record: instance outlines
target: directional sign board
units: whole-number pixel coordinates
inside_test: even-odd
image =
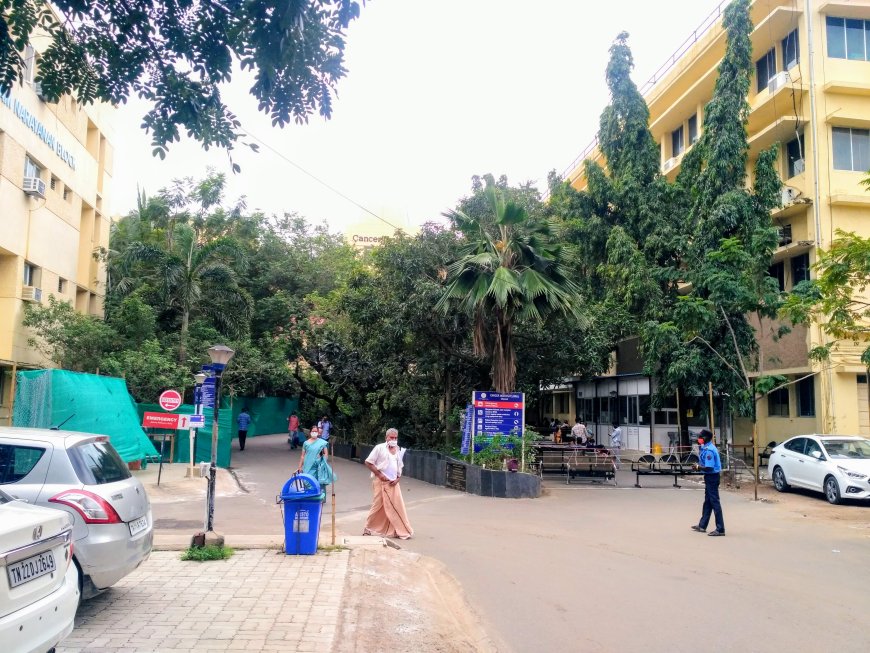
[[[473,432],[476,440],[489,439],[496,435],[508,436],[513,435],[518,437],[522,436],[524,428],[524,393],[498,393],[487,391],[474,391],[473,396],[474,415],[473,420]]]
[[[149,428],[177,430],[179,421],[179,415],[167,413],[149,412],[145,412],[143,416],[143,420],[142,427]]]
[[[177,430],[186,430],[192,428],[202,428],[204,425],[204,415],[187,414],[183,415],[178,415],[178,421]]]

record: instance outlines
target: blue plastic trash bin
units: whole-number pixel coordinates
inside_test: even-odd
[[[296,474],[285,483],[278,499],[283,505],[283,515],[285,535],[285,553],[289,555],[311,555],[316,553],[322,513],[321,509],[325,496],[318,482],[314,477],[304,474]]]

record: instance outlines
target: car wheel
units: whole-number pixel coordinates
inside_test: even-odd
[[[773,483],[776,490],[780,492],[784,492],[788,491],[790,487],[786,480],[784,473],[781,468],[777,466],[774,468],[773,475]]]
[[[833,476],[829,476],[825,479],[824,488],[825,496],[829,503],[836,505],[841,503],[841,496],[837,480]]]

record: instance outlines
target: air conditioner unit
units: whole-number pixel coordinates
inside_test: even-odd
[[[667,159],[664,163],[663,168],[663,172],[667,172],[676,166],[679,161],[679,157],[674,157]]]
[[[780,247],[788,245],[792,242],[792,228],[791,224],[783,225],[778,227],[779,235],[779,241],[778,243]]]
[[[805,169],[805,159],[797,159],[792,163],[793,170],[793,174],[796,175],[804,173]]]
[[[794,202],[802,194],[800,190],[796,188],[788,186],[784,186],[781,191],[781,206],[787,206]]]
[[[45,198],[46,183],[38,177],[24,177],[22,188],[25,194],[41,198]]]
[[[768,82],[768,91],[772,94],[780,88],[787,85],[790,81],[790,78],[788,72],[782,71],[773,76]]]
[[[41,302],[42,298],[42,289],[31,286],[26,286],[26,285],[22,287],[22,300],[30,302]]]

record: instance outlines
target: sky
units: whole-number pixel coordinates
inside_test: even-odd
[[[297,212],[313,223],[326,222],[332,230],[348,233],[362,220],[372,221],[371,212],[396,227],[407,229],[438,218],[470,192],[472,175],[506,175],[511,185],[531,181],[544,191],[549,170],[564,171],[596,135],[599,114],[609,101],[604,73],[613,39],[626,30],[635,60],[634,80],[640,87],[720,4],[719,0],[610,0],[595,3],[572,0],[541,0],[531,3],[496,0],[368,0],[347,32],[346,75],[339,83],[331,120],[312,115],[308,124],[273,127],[248,93],[250,82],[240,75],[222,93],[231,110],[239,116],[246,131],[278,151],[261,148],[259,154],[239,146],[231,155],[243,170],[235,175],[226,151],[204,151],[190,139],[172,145],[165,161],[151,156],[150,138],[140,127],[146,106],[134,100],[118,109],[115,143],[114,215],[124,215],[136,206],[137,187],[152,195],[178,177],[202,178],[209,167],[228,176],[227,204],[245,196],[248,208],[270,213]],[[326,188],[299,168],[336,189]]]

